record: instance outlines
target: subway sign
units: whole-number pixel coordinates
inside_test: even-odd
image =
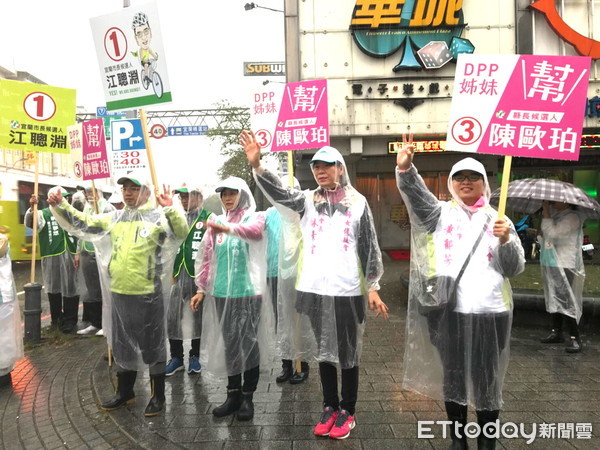
[[[285,76],[285,62],[244,62],[244,76]]]

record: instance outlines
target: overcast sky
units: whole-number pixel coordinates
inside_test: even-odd
[[[244,11],[244,0],[156,0],[168,65],[167,70],[174,102],[147,108],[159,110],[196,109],[211,108],[216,101],[227,99],[234,105],[247,106],[254,86],[264,78],[243,76],[243,61],[275,62],[284,60],[284,18],[282,13],[261,9]],[[0,65],[8,69],[29,72],[49,85],[77,89],[77,105],[90,112],[106,103],[89,19],[117,11],[123,7],[123,0],[26,0],[3,10],[0,19]],[[179,158],[189,161],[183,168],[183,176],[193,176],[199,173],[208,178],[221,163],[204,137],[172,137],[152,141],[157,160],[172,161]],[[264,0],[257,5],[283,10],[283,0]],[[149,1],[131,0],[131,10]],[[174,175],[165,172],[169,182]]]

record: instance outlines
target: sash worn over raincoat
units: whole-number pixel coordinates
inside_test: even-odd
[[[502,246],[493,234],[493,226],[498,214],[488,203],[490,190],[483,165],[469,157],[454,165],[447,184],[453,200],[446,202],[440,201],[429,191],[414,165],[404,173],[396,171],[397,184],[408,211],[411,222],[411,254],[409,296],[404,364],[404,387],[436,399],[474,406],[476,410],[499,410],[502,405],[502,386],[508,362],[513,305],[511,288],[507,278],[524,271],[524,253],[514,227],[508,218],[504,218],[511,225],[510,240]],[[442,275],[456,278],[489,216],[492,216],[478,246],[458,284],[455,301],[448,304],[446,308],[428,312],[419,306],[425,297],[422,286],[428,278]],[[466,206],[454,191],[452,184],[452,175],[462,170],[474,170],[483,174],[484,194],[473,207]]]
[[[15,363],[23,357],[23,332],[21,326],[21,318],[11,264],[9,247],[4,245],[8,238],[4,235],[0,233],[0,376],[6,375],[13,370]]]
[[[168,334],[169,339],[181,340],[186,339],[196,339],[201,337],[202,327],[202,305],[196,313],[190,309],[190,300],[196,292],[196,287],[194,281],[194,265],[200,245],[207,228],[207,222],[212,213],[201,208],[187,212],[186,217],[189,229],[187,237],[180,247],[176,256],[173,271],[174,283],[171,288],[167,320]]]
[[[152,199],[137,208],[128,207],[105,214],[80,213],[65,201],[51,209],[56,219],[64,229],[82,239],[93,242],[95,246],[103,292],[103,312],[109,312],[110,316],[103,315],[103,326],[117,365],[126,370],[138,370],[140,357],[145,364],[151,365],[166,361],[166,303],[169,297],[171,270],[176,252],[183,239],[187,236],[188,228],[183,209],[172,207],[157,207]],[[143,188],[152,191],[152,187],[148,185]]]
[[[541,244],[540,264],[544,286],[546,309],[549,313],[559,313],[574,318],[579,322],[582,314],[583,291],[585,272],[581,248],[581,244],[583,240],[583,220],[576,210],[567,209],[553,214],[551,218],[543,218],[541,224],[542,235]]]
[[[266,256],[265,213],[257,213],[254,199],[245,181],[236,177],[230,177],[219,184],[218,190],[227,188],[239,190],[237,204],[228,212],[223,204],[223,215],[212,215],[209,221],[224,224],[232,229],[227,233],[217,233],[209,228],[202,241],[195,268],[198,292],[205,292],[200,356],[203,370],[216,377],[233,376],[273,361],[273,312],[269,293],[266,287]]]
[[[383,272],[383,267],[372,216],[365,198],[351,186],[344,170],[339,186],[334,190],[319,188],[313,191],[304,191],[283,188],[280,178],[264,169],[254,173],[258,186],[281,213],[283,220],[279,262],[278,348],[282,358],[303,361],[339,363],[343,370],[359,366],[362,349],[369,290],[379,290],[379,280]],[[339,155],[340,163],[344,165],[343,158]]]

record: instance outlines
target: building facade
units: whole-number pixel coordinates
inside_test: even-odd
[[[344,154],[354,184],[368,199],[374,214],[381,247],[385,249],[408,249],[410,240],[408,217],[394,181],[395,155],[390,153],[390,142],[401,141],[403,134],[412,133],[421,150],[415,157],[415,163],[431,190],[442,199],[447,198],[447,174],[451,165],[466,154],[457,152],[443,151],[454,85],[455,57],[457,53],[578,55],[575,45],[587,49],[600,48],[600,20],[594,20],[598,1],[555,0],[531,2],[527,0],[421,0],[392,2],[386,1],[340,0],[333,2],[310,0],[285,0],[286,40],[286,71],[289,82],[324,78],[328,80],[331,144]],[[573,162],[514,157],[511,179],[531,176],[556,178],[575,183],[596,198],[600,185],[600,84],[598,59],[592,59],[588,95],[588,109],[583,111],[584,135],[579,161]],[[424,48],[431,41],[445,41],[454,58],[436,68],[426,68],[430,60]],[[477,155],[487,169],[492,188],[498,187],[503,164],[503,156]],[[309,152],[295,154],[298,178],[307,188],[313,180],[308,170]],[[585,39],[569,43],[557,33],[572,28]],[[599,242],[598,223],[587,221],[586,230],[594,243]],[[538,9],[531,8],[530,3],[538,3]]]

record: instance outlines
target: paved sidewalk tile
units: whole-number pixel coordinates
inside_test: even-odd
[[[443,402],[402,389],[402,382],[406,304],[406,291],[401,285],[397,268],[387,272],[382,282],[382,299],[390,305],[391,315],[387,322],[369,317],[365,334],[356,417],[357,425],[348,439],[340,442],[327,438],[318,438],[311,434],[322,409],[318,368],[313,364],[308,380],[300,385],[277,384],[275,378],[280,369],[280,361],[261,369],[261,379],[254,397],[256,413],[253,421],[239,422],[233,417],[215,418],[210,411],[225,399],[225,383],[213,380],[205,375],[176,374],[166,380],[167,405],[162,414],[153,418],[143,418],[143,412],[151,395],[147,371],[139,375],[135,386],[136,402],[132,405],[109,413],[100,410],[97,404],[113,395],[114,376],[104,360],[106,345],[102,338],[71,338],[62,346],[41,345],[28,351],[13,372],[13,387],[0,389],[0,449],[51,449],[55,448],[126,449],[144,448],[155,449],[320,449],[339,448],[350,449],[447,448],[449,443],[441,437],[441,428],[432,427],[433,438],[418,439],[418,421],[446,420]],[[536,439],[528,445],[524,438],[502,439],[497,448],[517,449],[554,448],[600,449],[600,335],[583,335],[584,352],[574,355],[567,354],[562,345],[541,345],[538,339],[548,330],[520,326],[513,328],[510,361],[504,387],[505,406],[500,414],[503,426],[513,423],[529,432],[536,426]],[[470,447],[476,448],[476,439],[470,439]],[[470,411],[468,421],[475,421],[475,415]],[[591,439],[583,439],[588,431]]]

